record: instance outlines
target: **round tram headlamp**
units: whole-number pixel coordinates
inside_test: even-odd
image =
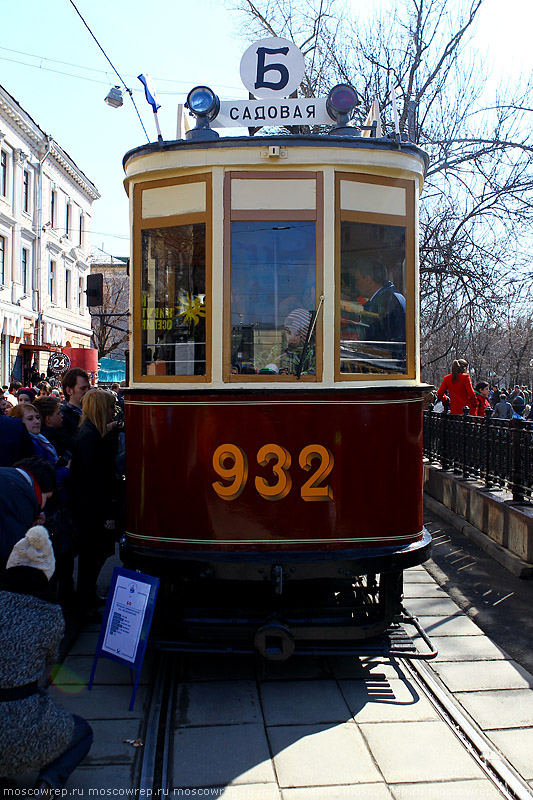
[[[332,88],[328,94],[326,102],[326,108],[329,115],[339,125],[344,125],[348,121],[351,114],[356,107],[360,103],[358,95],[355,89],[351,86],[347,84],[339,84]]]
[[[220,109],[220,101],[218,97],[209,87],[203,86],[197,86],[189,92],[185,105],[197,118],[203,118],[211,122],[216,117]]]

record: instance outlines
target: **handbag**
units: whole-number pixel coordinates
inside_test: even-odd
[[[65,505],[57,503],[50,511],[46,513],[45,526],[48,531],[51,543],[55,554],[70,552],[74,554],[78,554],[78,536],[77,529],[73,521],[71,514]]]

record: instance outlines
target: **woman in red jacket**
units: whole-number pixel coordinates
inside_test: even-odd
[[[468,371],[468,362],[464,359],[458,359],[453,361],[452,366],[452,372],[444,377],[442,383],[437,392],[438,399],[442,401],[446,392],[449,396],[450,400],[450,413],[460,415],[463,413],[463,407],[468,405],[470,414],[475,417],[478,403]]]

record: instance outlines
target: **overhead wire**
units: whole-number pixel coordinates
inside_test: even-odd
[[[73,0],[69,0],[72,6],[80,18],[94,40],[106,59],[121,82],[129,96],[133,104],[143,130],[146,136],[148,143],[150,140],[136,104],[132,92],[126,84],[122,77],[111,61],[107,54],[76,6]]]
[[[0,46],[0,51],[13,53],[53,64],[59,64],[90,72],[98,73],[107,76],[109,75],[108,71],[60,60],[37,54]],[[50,71],[87,81],[101,83],[107,85],[109,82],[109,78],[105,81],[100,81],[87,77],[69,72],[53,69],[42,64],[33,64],[18,60],[0,56],[0,60],[4,60],[9,62],[24,65],[32,68]],[[187,81],[173,79],[161,77],[153,77],[154,81],[167,83],[176,84],[186,87],[187,91],[195,81],[194,79]],[[242,91],[242,86],[233,86],[218,84],[218,88],[234,91]],[[158,85],[158,95],[164,95],[166,94],[171,95],[183,94],[181,92],[166,90],[161,90]],[[134,78],[137,76],[125,73],[125,77]],[[132,90],[142,92],[141,88]]]
[[[74,78],[80,80],[96,83],[100,85],[108,85],[110,81],[104,81],[82,76],[72,74],[74,73],[65,72],[61,70],[57,70],[50,67],[46,67],[35,64],[31,64],[15,59],[0,56],[0,61],[4,61],[46,71],[52,72],[52,73]]]

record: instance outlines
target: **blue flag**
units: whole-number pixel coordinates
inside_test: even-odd
[[[162,106],[158,101],[157,95],[152,80],[148,74],[141,74],[137,77],[142,83],[144,87],[146,100],[152,107],[154,114]]]

